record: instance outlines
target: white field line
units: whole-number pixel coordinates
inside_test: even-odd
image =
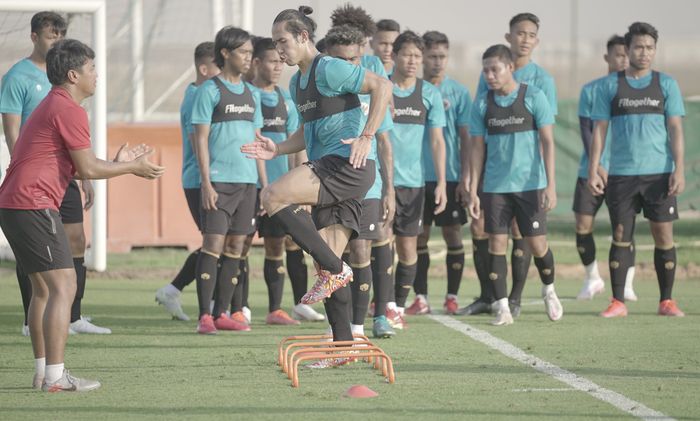
[[[529,393],[532,392],[561,392],[578,391],[577,389],[569,388],[526,388],[524,389],[512,389],[511,392]]]
[[[644,420],[675,420],[673,418],[654,410],[615,391],[604,388],[589,380],[528,353],[508,342],[498,338],[485,331],[475,328],[468,324],[459,321],[451,317],[443,315],[429,315],[430,318],[479,342],[507,356],[570,386],[575,389],[584,392],[629,414]]]

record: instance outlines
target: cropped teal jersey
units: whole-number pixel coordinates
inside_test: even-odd
[[[555,116],[558,114],[558,109],[556,87],[554,79],[544,68],[531,61],[523,67],[514,71],[513,74],[516,81],[537,87],[543,92],[549,102],[550,108]],[[481,72],[476,97],[489,90],[484,77]]]
[[[269,124],[264,124],[261,131],[263,135],[270,138],[276,143],[280,143],[284,141],[299,128],[299,117],[289,92],[281,88],[279,88],[285,103],[284,106],[286,113],[285,130],[281,131],[268,131],[264,128]],[[272,183],[284,174],[289,171],[288,156],[280,156],[270,160],[265,161],[266,172],[269,183]],[[258,88],[263,107],[277,108],[279,101],[279,96],[277,91],[266,91]],[[281,116],[276,116],[276,118],[281,118]]]
[[[182,173],[182,184],[184,189],[196,188],[200,188],[200,175],[196,157],[194,153],[190,139],[194,134],[194,129],[192,125],[192,108],[197,87],[193,84],[189,84],[186,89],[180,108],[180,122],[182,141],[182,152],[183,156]]]
[[[51,88],[51,84],[48,79],[46,72],[37,67],[30,59],[26,58],[16,63],[3,77],[0,88],[0,113],[21,115],[21,126],[33,111],[48,94]]]
[[[606,76],[592,81],[583,86],[580,95],[578,109],[578,115],[582,118],[591,119],[596,91],[597,89],[597,85],[607,78]],[[605,146],[602,152],[599,164],[607,171],[609,168],[609,161],[611,137],[611,131],[608,130],[606,138]],[[589,157],[584,147],[581,155],[579,168],[578,177],[584,179],[588,178]]]

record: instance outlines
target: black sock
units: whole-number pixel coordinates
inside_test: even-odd
[[[596,247],[594,238],[592,233],[582,234],[576,233],[576,242],[577,250],[579,254],[581,261],[584,266],[587,266],[595,261],[596,257]]]
[[[294,250],[287,250],[286,255],[286,264],[291,284],[294,297],[294,305],[298,304],[306,292],[308,287],[307,283],[308,275],[308,271],[304,257],[304,253],[302,249],[298,249]]]
[[[326,270],[333,274],[341,273],[342,269],[342,260],[338,258],[318,233],[310,214],[297,205],[292,205],[284,208],[277,212],[272,218],[276,218],[281,225],[300,247],[312,256],[322,269]]]
[[[24,313],[24,324],[27,325],[28,323],[28,311],[31,300],[32,292],[31,280],[29,278],[22,270],[18,264],[16,266],[16,274],[21,295]]]
[[[481,291],[479,299],[488,303],[494,302],[493,294],[493,290],[489,276],[489,272],[488,268],[490,263],[490,259],[488,250],[489,240],[487,239],[472,239],[473,249],[473,257],[475,270],[479,281]]]
[[[617,301],[625,302],[624,293],[627,272],[631,266],[631,263],[633,254],[631,246],[629,245],[620,246],[613,243],[610,250],[609,257],[609,267],[610,271],[613,296]]]
[[[279,309],[280,310],[284,286],[285,270],[282,259],[271,259],[265,258],[263,271],[264,273],[264,279],[267,286],[268,294],[268,307],[270,313]]]
[[[372,271],[369,263],[366,266],[358,268],[353,266],[353,282],[351,283],[352,301],[352,324],[359,325],[364,324],[364,319],[367,313],[369,302],[370,289],[372,282]]]
[[[424,248],[418,248],[417,253],[418,258],[417,262],[417,266],[416,275],[413,287],[415,294],[428,295],[428,273],[430,265],[430,255],[427,246]]]
[[[242,307],[246,307],[250,308],[248,301],[249,297],[249,287],[250,283],[249,281],[250,277],[249,272],[249,267],[248,256],[245,257],[240,260],[238,280],[239,278],[239,285],[241,289],[242,295],[242,299],[241,301]]]
[[[216,284],[217,295],[215,301],[213,313],[214,317],[217,318],[228,309],[230,304],[232,301],[234,292],[239,283],[238,281],[238,277],[240,269],[240,258],[236,258],[224,255],[221,259],[221,269]]]
[[[393,282],[391,274],[391,270],[393,265],[393,256],[390,244],[388,243],[381,245],[372,247],[372,259],[371,263],[375,308],[374,317],[385,315],[385,309],[387,302],[392,301],[394,297],[392,291]]]
[[[453,248],[448,247],[446,258],[447,276],[447,293],[450,294],[457,295],[459,290],[463,274],[465,255],[463,246],[460,246]]]
[[[84,265],[84,260],[83,256],[78,258],[73,258],[74,267],[76,272],[77,278],[77,284],[76,293],[71,309],[71,323],[76,321],[81,318],[81,302],[84,295],[86,280],[86,273],[87,271]]]
[[[415,263],[407,265],[399,261],[396,268],[395,281],[395,301],[398,307],[405,307],[406,301],[407,298],[416,275],[417,264]]]
[[[505,255],[496,255],[489,253],[490,257],[489,268],[489,278],[492,284],[492,288],[494,293],[494,300],[498,300],[507,297],[507,261]]]
[[[188,285],[193,282],[196,276],[196,267],[198,256],[200,249],[198,249],[189,254],[179,272],[176,276],[171,283],[176,288],[181,291]]]
[[[532,256],[528,246],[524,238],[519,239],[513,239],[513,246],[511,256],[511,267],[513,282],[510,296],[510,300],[520,302],[526,281]]]
[[[555,271],[553,253],[549,247],[545,255],[541,257],[534,257],[534,261],[538,271],[541,280],[544,285],[549,285],[554,283]]]
[[[210,303],[212,299],[216,284],[218,270],[217,265],[218,258],[206,252],[200,252],[197,260],[196,271],[196,281],[199,310],[199,316],[210,314]]]
[[[341,257],[342,261],[348,264],[349,266],[350,262],[350,252],[346,250],[347,251],[344,251]]]
[[[333,341],[344,341],[353,340],[351,325],[349,317],[351,296],[350,287],[346,286],[335,291],[328,299],[324,300],[324,306],[333,334]]]
[[[654,250],[654,263],[660,290],[660,301],[672,299],[672,291],[675,279],[676,259],[676,248],[674,247],[667,250],[663,250],[656,248]]]

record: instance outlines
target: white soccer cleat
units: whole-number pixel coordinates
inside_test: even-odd
[[[71,376],[67,370],[63,370],[63,374],[59,380],[51,384],[44,382],[41,388],[42,391],[51,393],[58,392],[84,392],[94,390],[100,387],[101,385],[98,381],[78,378]]]
[[[548,316],[551,321],[556,321],[560,320],[563,316],[563,308],[559,299],[554,289],[554,285],[544,285],[542,289],[542,294],[546,310]]]
[[[110,334],[112,333],[111,329],[97,326],[82,318],[70,324],[69,333],[71,329],[74,333],[83,334]]]
[[[249,307],[245,306],[243,306],[241,310],[247,323],[249,324],[251,323],[252,313]]]
[[[180,299],[180,291],[178,290],[170,284],[156,290],[155,301],[164,306],[166,310],[171,314],[173,318],[184,321],[190,321],[189,317],[184,312],[181,306]]]
[[[492,325],[497,326],[504,326],[513,324],[513,319],[508,303],[508,298],[504,298],[497,301],[492,304],[492,308],[496,310],[496,317],[491,323]]]
[[[590,300],[596,295],[604,291],[605,287],[604,281],[600,278],[596,278],[592,279],[587,279],[585,280],[581,290],[577,296],[577,300]]]
[[[23,336],[30,336],[30,331],[28,325],[23,325],[22,327],[22,331],[21,331]]]
[[[325,321],[325,316],[317,312],[310,306],[306,304],[300,303],[294,306],[292,313],[293,318],[297,320],[310,321]]]

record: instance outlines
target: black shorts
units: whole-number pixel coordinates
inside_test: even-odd
[[[256,184],[232,183],[211,183],[218,195],[216,205],[218,210],[207,210],[201,209],[201,226],[203,234],[236,235],[248,235],[255,229],[256,197]]]
[[[366,199],[362,201],[362,212],[360,220],[360,233],[357,239],[370,240],[376,240],[381,237],[380,224],[382,217],[382,207],[380,199]]]
[[[482,200],[483,214],[485,218],[485,232],[492,234],[507,234],[511,226],[511,222],[514,216],[523,236],[531,237],[546,234],[547,230],[546,217],[546,212],[540,205],[540,198],[543,190],[531,190],[531,191],[507,193],[496,193],[482,192]]]
[[[467,215],[466,211],[456,199],[456,194],[458,182],[447,182],[446,188],[447,202],[445,210],[438,215],[434,215],[435,207],[435,197],[434,193],[437,183],[435,182],[426,182],[425,187],[425,201],[423,217],[423,224],[430,227],[434,222],[436,226],[440,227],[444,226],[463,225],[467,223]]]
[[[587,187],[587,180],[580,177],[577,180],[574,194],[573,211],[578,214],[595,216],[605,200],[605,194],[598,196],[594,196]]]
[[[82,198],[80,188],[75,180],[71,180],[69,184],[59,209],[59,213],[64,224],[72,224],[83,223],[84,219]]]
[[[331,225],[339,224],[351,230],[351,239],[355,239],[360,232],[360,218],[362,211],[362,200],[374,182],[375,176],[375,164],[374,160],[368,160],[366,166],[356,169],[349,164],[349,159],[335,155],[327,155],[320,159],[307,162],[303,164],[308,166],[320,180],[320,185],[318,201],[312,212],[312,216],[318,230]]]
[[[395,187],[396,209],[393,227],[393,231],[396,236],[410,237],[419,235],[422,231],[423,223],[422,219],[425,197],[424,187],[417,188],[399,187]]]
[[[52,270],[74,268],[73,259],[68,240],[59,213],[51,209],[31,210],[0,209],[0,225],[12,249],[18,264],[26,274],[30,274]]]
[[[636,215],[643,210],[644,217],[653,222],[669,222],[678,219],[677,202],[676,196],[668,196],[668,185],[670,174],[660,174],[633,176],[609,176],[606,191],[606,201],[609,211],[613,234],[618,224],[623,226],[623,235],[621,241],[627,242],[632,240]]]
[[[200,188],[185,188],[184,191],[185,197],[191,214],[194,221],[198,229],[201,233],[201,192]]]

